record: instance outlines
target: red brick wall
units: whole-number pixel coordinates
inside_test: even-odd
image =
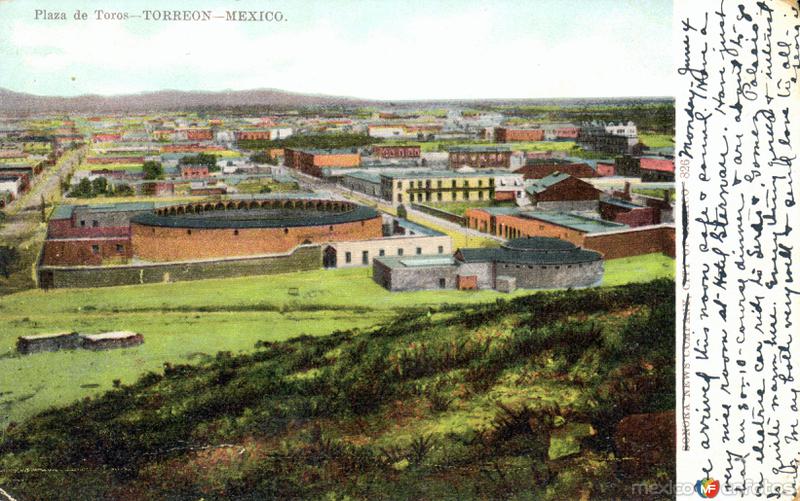
[[[544,130],[540,129],[516,129],[499,127],[495,129],[495,140],[499,142],[526,141],[542,141],[544,138]]]
[[[80,240],[46,240],[44,246],[42,264],[47,265],[101,265],[105,260],[116,259],[130,259],[132,255],[132,247],[130,238],[126,237],[114,238]],[[123,249],[120,253],[117,249],[117,245],[122,245]],[[97,246],[97,252],[93,251],[93,246]]]
[[[619,231],[610,233],[587,235],[584,240],[583,247],[603,253],[605,259],[613,259],[641,255],[651,253],[662,253],[671,257],[675,258],[675,227],[660,226],[655,228],[635,228],[628,231]]]
[[[313,243],[381,238],[382,234],[382,218],[380,216],[367,220],[331,225],[315,226],[282,228],[220,229],[195,229],[149,226],[133,223],[131,227],[134,255],[140,258],[153,261],[175,261],[279,253],[286,252],[307,241]]]
[[[496,215],[496,235],[505,238],[517,238],[533,236],[550,237],[557,238],[568,241],[580,246],[582,243],[584,233],[568,228],[543,221],[507,215]]]

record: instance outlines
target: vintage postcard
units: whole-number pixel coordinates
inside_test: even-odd
[[[797,333],[797,261],[792,261],[797,112],[798,8],[790,2],[560,0],[306,1],[1,0],[0,5],[0,501],[54,500],[471,499],[557,500],[794,497],[796,490],[798,427],[792,333]]]

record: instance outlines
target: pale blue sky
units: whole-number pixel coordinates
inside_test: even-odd
[[[110,9],[124,2],[76,0],[49,2],[30,0],[0,0],[0,87],[43,95],[112,94],[168,89],[211,90],[267,88],[381,99],[501,98],[660,96],[671,95],[671,50],[672,2],[668,0],[491,0],[419,0],[407,1],[355,0],[282,1],[236,0],[143,0],[125,1],[125,8]],[[226,10],[280,10],[287,19],[282,23],[209,21],[201,22],[94,21],[94,9],[121,10],[140,16],[143,9],[209,9],[222,16]],[[65,12],[68,21],[34,20],[35,9]],[[76,8],[89,12],[89,21],[71,20]]]

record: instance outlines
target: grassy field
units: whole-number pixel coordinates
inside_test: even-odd
[[[367,268],[303,272],[269,276],[91,289],[31,290],[0,298],[0,410],[0,428],[54,405],[63,405],[83,397],[100,393],[110,388],[114,379],[129,383],[145,372],[160,368],[164,362],[191,362],[222,351],[250,352],[258,340],[281,340],[305,334],[314,336],[328,334],[334,330],[367,327],[389,319],[404,308],[437,305],[448,303],[471,304],[530,294],[521,290],[509,295],[491,291],[464,292],[452,290],[391,293],[373,282]],[[144,334],[145,344],[135,348],[98,353],[78,351],[35,354],[23,357],[14,354],[17,336],[66,331],[92,332],[131,330]],[[674,260],[659,254],[607,261],[605,285],[647,281],[657,278],[674,276]],[[297,288],[297,295],[290,294],[289,288]]]
[[[639,140],[647,146],[652,148],[673,147],[674,145],[674,141],[672,135],[664,134],[659,134],[639,133]]]

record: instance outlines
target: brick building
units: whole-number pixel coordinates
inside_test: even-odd
[[[675,172],[674,159],[670,158],[656,157],[641,157],[639,167],[642,182],[675,182]]]
[[[578,161],[570,159],[546,158],[548,159],[528,159],[525,165],[515,170],[516,173],[521,173],[525,179],[538,179],[543,178],[557,172],[568,174],[575,177],[582,178],[588,178],[597,177],[597,173],[588,162]]]
[[[545,130],[538,128],[520,128],[496,127],[494,131],[494,140],[499,143],[531,141],[543,141],[545,138]]]
[[[50,219],[43,251],[41,265],[99,265],[109,261],[126,261],[132,257],[132,249],[130,237],[130,217],[153,210],[154,204],[150,203],[128,203],[87,206],[62,205],[56,209]]]
[[[359,152],[355,149],[321,150],[323,149],[301,149],[285,148],[284,153],[284,164],[289,167],[296,169],[306,174],[318,177],[322,177],[322,168],[327,167],[357,167],[361,165],[361,157]]]
[[[419,145],[374,145],[372,148],[372,154],[381,158],[420,158],[421,149]]]
[[[662,253],[671,257],[675,257],[675,229],[673,225],[663,224],[652,226],[641,226],[632,228],[624,224],[569,214],[545,211],[532,211],[514,208],[498,207],[466,209],[467,227],[509,239],[533,236],[552,237],[567,241],[581,247],[601,252],[606,260],[652,253]]]
[[[533,205],[539,208],[558,210],[597,210],[601,192],[591,184],[565,173],[555,172],[549,176],[527,182],[526,191]]]
[[[192,179],[205,178],[209,176],[209,170],[208,166],[204,165],[180,165],[180,177],[184,179]]]
[[[635,227],[651,225],[656,225],[661,223],[661,210],[655,207],[649,207],[636,204],[626,200],[614,198],[610,198],[599,201],[599,209],[602,219],[621,223],[631,227]]]
[[[466,165],[477,169],[484,168],[510,168],[512,150],[507,146],[497,146],[489,145],[485,146],[477,145],[472,146],[462,146],[452,147],[448,149],[448,155],[450,169],[456,169]]]

